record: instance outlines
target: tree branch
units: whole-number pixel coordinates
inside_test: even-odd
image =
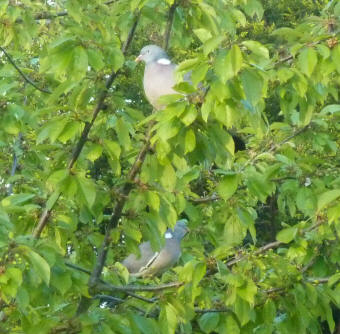
[[[43,20],[52,19],[60,17],[68,16],[68,12],[66,11],[60,11],[62,12],[55,13],[51,13],[45,12],[39,13],[34,16],[34,20],[39,21],[39,20]],[[110,5],[117,1],[115,0],[112,0],[104,2],[105,5]],[[20,18],[19,18],[14,22],[17,23],[21,23],[24,21]]]
[[[126,300],[116,297],[115,297],[108,295],[99,294],[94,296],[91,298],[96,299],[104,299],[112,302],[116,304],[119,304],[124,302]]]
[[[263,253],[271,249],[277,248],[278,247],[283,244],[283,243],[279,241],[275,241],[267,244],[261,247],[253,253],[251,254],[254,255],[258,255]],[[239,262],[243,261],[243,260],[248,258],[250,254],[245,254],[247,255],[241,256],[242,257],[232,259],[225,264],[229,267],[230,267]],[[320,220],[320,221],[305,229],[301,232],[304,234],[311,231],[315,229],[324,223],[325,222]]]
[[[17,71],[27,83],[31,85],[36,89],[44,93],[46,93],[50,94],[52,93],[48,90],[38,87],[32,80],[27,77],[15,63],[11,56],[10,56],[4,48],[0,46],[0,49],[4,54],[8,60]]]
[[[93,112],[92,118],[90,123],[86,123],[84,128],[74,150],[68,165],[68,169],[72,169],[80,154],[88,138],[89,133],[97,117],[100,112],[104,107],[104,102],[108,94],[109,89],[120,71],[118,70],[117,72],[113,71],[107,80],[105,85],[105,89],[100,92],[98,102]],[[33,236],[38,239],[47,223],[54,205],[55,205],[59,198],[60,194],[54,203],[52,207],[44,210],[40,218],[37,226],[33,232]],[[123,45],[122,50],[123,54],[126,55],[127,50],[130,45],[134,35],[140,16],[140,12],[137,12],[135,16],[133,24],[128,35],[127,39]]]
[[[99,252],[97,263],[91,275],[89,283],[90,287],[96,284],[100,276],[105,263],[108,250],[111,240],[111,230],[117,226],[120,219],[122,215],[123,208],[127,199],[127,197],[131,190],[134,181],[136,176],[139,171],[144,160],[147,152],[150,146],[150,140],[152,131],[153,121],[149,125],[146,136],[146,141],[139,153],[127,176],[127,180],[121,192],[122,196],[118,200],[109,223],[107,227],[103,243]]]
[[[181,282],[170,282],[172,283],[168,283],[159,285],[149,285],[143,286],[135,285],[117,286],[107,283],[97,283],[96,287],[99,291],[122,292],[135,292],[144,291],[153,292],[160,291],[172,288],[177,288],[183,285],[185,283]]]
[[[205,309],[196,308],[194,309],[195,313],[205,314],[203,313],[219,313],[232,312],[232,310],[228,308],[221,308]]]
[[[286,138],[280,142],[271,146],[267,152],[270,153],[275,151],[285,143],[309,129],[310,125],[308,125],[304,127],[297,130],[291,135]],[[190,201],[199,204],[206,203],[222,199],[217,194],[213,194],[210,196],[195,198],[190,197],[186,199]],[[261,155],[267,151],[262,151],[255,156],[247,161],[242,167],[240,171],[243,171],[245,168],[247,166],[253,162]],[[285,177],[287,178],[275,179],[269,180],[273,182],[278,182],[285,179],[287,179],[290,177]],[[241,186],[236,190],[241,190],[246,188],[246,186]]]
[[[18,164],[18,155],[16,152],[16,145],[20,150],[20,146],[22,138],[22,133],[19,133],[15,145],[14,143],[13,154],[13,160],[11,169],[10,173],[10,177],[14,176],[16,172]],[[11,195],[13,192],[13,187],[12,183],[10,183],[8,189],[8,195]]]
[[[147,298],[136,294],[130,291],[125,291],[126,294],[132,297],[143,301],[149,303],[153,303],[159,299],[157,297],[151,298]],[[80,271],[89,275],[91,275],[91,271],[67,261],[66,263],[65,261],[65,265],[73,269]],[[105,281],[101,279],[100,278],[100,282],[104,284],[110,284]]]
[[[168,16],[165,33],[164,36],[163,47],[164,51],[168,49],[171,32],[173,22],[175,11],[179,3],[177,0],[175,0],[173,4],[170,7],[169,11]]]

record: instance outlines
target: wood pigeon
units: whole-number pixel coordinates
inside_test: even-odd
[[[173,89],[173,87],[176,83],[175,74],[176,65],[171,62],[166,52],[160,47],[156,45],[147,45],[141,49],[140,55],[134,60],[137,62],[144,61],[145,63],[144,77],[143,82],[145,94],[151,105],[157,110],[164,108],[159,102],[159,98],[164,95],[175,94],[180,94]]]
[[[180,244],[182,239],[187,233],[189,230],[187,226],[187,219],[181,219],[175,224],[174,230],[168,228],[165,234],[165,243],[162,249],[157,252],[153,251],[150,242],[144,242],[139,245],[140,255],[139,257],[134,254],[131,254],[121,262],[128,270],[131,276],[138,277],[142,277],[160,274],[175,264],[178,260],[181,254],[181,248]]]

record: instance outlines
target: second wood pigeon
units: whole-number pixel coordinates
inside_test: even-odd
[[[172,88],[176,84],[175,73],[176,65],[171,62],[167,54],[163,49],[156,45],[147,45],[141,49],[140,55],[136,58],[136,62],[145,61],[145,66],[143,84],[146,97],[152,106],[157,110],[162,109],[163,106],[159,103],[159,98],[164,95],[175,94],[179,94]]]
[[[168,229],[165,234],[165,246],[157,252],[153,251],[150,242],[144,242],[139,245],[140,257],[136,256],[135,254],[131,254],[121,262],[128,270],[131,276],[138,277],[152,276],[163,272],[175,264],[178,260],[181,254],[181,241],[188,231],[189,231],[186,224],[186,219],[178,220],[173,230]]]

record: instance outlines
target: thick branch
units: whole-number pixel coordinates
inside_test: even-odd
[[[21,71],[21,69],[17,66],[12,58],[3,47],[0,46],[0,49],[4,54],[8,60],[17,71],[27,83],[31,85],[36,89],[44,93],[52,94],[51,93],[50,91],[39,87]]]
[[[18,137],[16,143],[15,145],[14,143],[13,154],[13,160],[11,169],[10,174],[11,177],[15,175],[17,169],[18,163],[18,156],[16,152],[16,150],[19,146],[20,149],[20,146],[22,138],[22,134],[20,133],[19,132]],[[12,183],[10,183],[8,189],[8,195],[11,195],[13,192],[13,187]]]
[[[171,32],[174,16],[176,9],[178,5],[178,1],[175,0],[173,4],[171,6],[169,10],[166,28],[164,36],[163,46],[164,50],[166,50],[168,49]]]
[[[130,291],[125,291],[125,293],[129,296],[143,301],[149,303],[153,303],[159,299],[157,297],[151,298],[147,298],[136,294]],[[91,275],[91,271],[89,270],[74,264],[70,262],[65,262],[65,265],[71,268],[87,274],[90,275]],[[100,279],[100,282],[104,284],[110,284],[104,281],[104,280]]]
[[[147,152],[150,146],[151,130],[153,123],[151,122],[147,131],[146,140],[129,172],[127,177],[127,181],[124,186],[121,192],[122,196],[118,200],[111,218],[106,231],[103,243],[99,252],[97,263],[90,278],[90,287],[96,284],[100,276],[105,263],[108,250],[111,240],[110,233],[111,235],[111,230],[117,226],[120,219],[121,219],[122,213],[127,197],[131,190],[134,181],[136,176],[140,169],[145,158]]]
[[[108,91],[112,84],[115,79],[120,72],[119,69],[117,72],[113,71],[109,77],[106,82],[105,89],[100,93],[99,97],[98,102],[93,112],[91,122],[86,124],[79,139],[73,152],[72,156],[68,165],[68,169],[72,169],[80,154],[88,138],[89,133],[98,115],[104,106],[104,102],[108,94]],[[45,209],[40,218],[39,222],[37,226],[33,232],[34,237],[39,238],[42,231],[46,225],[50,216],[53,207],[49,209]],[[138,12],[135,17],[133,24],[128,35],[127,39],[123,45],[122,50],[123,54],[126,55],[127,50],[130,45],[132,40],[140,17],[140,13]]]

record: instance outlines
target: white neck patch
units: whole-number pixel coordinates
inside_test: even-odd
[[[173,238],[173,236],[171,232],[166,232],[165,235],[165,239],[169,239]]]
[[[169,59],[163,58],[161,58],[157,60],[157,62],[158,64],[167,65],[171,64],[171,61]]]

